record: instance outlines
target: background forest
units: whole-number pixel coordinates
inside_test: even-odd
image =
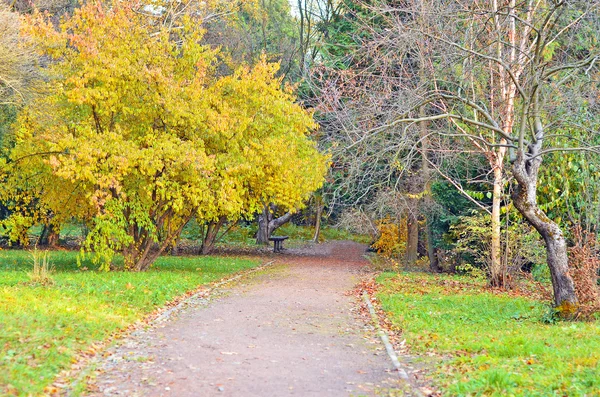
[[[257,242],[265,244],[275,229],[293,218],[295,223],[319,226],[321,221],[372,237],[373,248],[409,267],[423,262],[433,271],[481,272],[493,286],[510,288],[516,272],[550,273],[556,305],[577,303],[573,276],[581,283],[594,284],[597,270],[595,231],[600,217],[598,202],[598,12],[596,2],[473,2],[468,9],[430,1],[391,3],[305,0],[292,4],[282,1],[168,5],[127,3],[80,5],[69,1],[30,3],[14,0],[2,10],[2,98],[0,128],[3,148],[2,230],[8,244],[29,244],[31,227],[42,226],[38,244],[56,244],[62,226],[73,222],[86,225],[82,251],[93,254],[95,263],[108,268],[115,253],[123,253],[127,268],[143,270],[160,254],[176,246],[184,228],[192,219],[199,226],[201,253],[208,253],[231,226],[258,221]],[[581,302],[598,298],[579,296]],[[570,249],[572,271],[567,264]]]

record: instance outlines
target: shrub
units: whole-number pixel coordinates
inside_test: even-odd
[[[569,261],[570,273],[574,281],[576,294],[584,312],[600,311],[600,293],[598,285],[598,273],[600,269],[600,258],[598,255],[598,243],[595,234],[584,230],[578,225],[572,229],[573,246],[569,248],[570,259]]]
[[[512,278],[512,274],[524,268],[535,268],[537,264],[545,264],[545,250],[542,242],[531,226],[516,214],[509,214],[509,224],[507,228],[506,222],[502,222],[501,236],[502,263],[508,278]],[[467,273],[472,273],[472,268],[478,268],[488,273],[491,260],[490,252],[491,248],[491,215],[476,212],[469,216],[462,216],[457,224],[451,226],[450,231],[446,237],[455,241],[455,252],[460,255],[462,260],[468,263],[471,267]],[[466,266],[462,265],[457,270]]]
[[[380,254],[389,258],[396,258],[401,256],[406,251],[407,235],[407,228],[406,221],[403,217],[399,222],[395,221],[390,218],[385,218],[377,222],[377,226],[379,233],[379,237],[372,246]]]

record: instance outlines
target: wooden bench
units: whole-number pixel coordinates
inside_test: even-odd
[[[284,241],[290,237],[287,236],[273,236],[269,238],[269,241],[273,241],[274,243],[274,247],[273,252],[277,253],[282,251],[283,249],[283,241]]]

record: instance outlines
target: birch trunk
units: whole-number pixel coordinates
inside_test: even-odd
[[[316,216],[315,223],[315,232],[312,241],[316,243],[320,242],[319,241],[319,237],[321,228],[321,219],[324,207],[322,200],[317,200]]]
[[[502,260],[501,243],[501,206],[503,179],[503,173],[501,168],[497,167],[494,170],[493,194],[492,199],[491,228],[491,252],[490,275],[490,285],[497,287],[506,287],[506,270]]]

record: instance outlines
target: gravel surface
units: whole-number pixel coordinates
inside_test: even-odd
[[[358,281],[368,262],[363,257],[366,246],[351,242],[334,242],[288,251],[281,255],[269,257],[277,261],[272,267],[221,291],[209,300],[197,299],[175,316],[160,324],[135,332],[114,348],[100,364],[98,375],[89,389],[89,395],[99,396],[343,396],[376,395],[399,385],[399,380],[385,351],[369,325],[365,324],[356,313],[358,304],[348,292]]]

